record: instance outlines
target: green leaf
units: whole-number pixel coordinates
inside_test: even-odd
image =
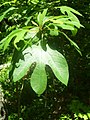
[[[73,14],[76,14],[82,16],[79,12],[74,9],[70,7],[64,6],[60,6],[62,7],[57,7],[55,8],[60,8],[61,12],[65,15],[66,12],[68,16],[71,21],[65,21],[68,22],[72,22],[69,24],[75,24],[73,25],[77,27],[78,28],[83,27],[85,26],[81,25],[79,19]]]
[[[27,26],[30,21],[32,17],[31,15],[30,17],[26,17],[27,21],[26,19],[25,25]]]
[[[0,3],[0,7],[8,4],[14,3],[14,1],[9,1],[11,2],[3,2],[1,5]]]
[[[70,12],[74,13],[81,16],[83,15],[79,13],[79,12],[72,8],[67,6],[60,6],[62,7],[58,7],[56,8],[60,8],[61,11],[64,15],[66,11],[67,13]]]
[[[72,44],[81,56],[82,56],[82,54],[79,47],[78,46],[74,41],[70,40],[69,40],[71,44],[71,46]]]
[[[22,29],[15,34],[13,35],[15,36],[11,36],[13,37],[11,38],[16,37],[14,41],[14,45],[16,48],[17,49],[18,49],[17,45],[16,45],[19,41],[24,39],[24,37],[25,33],[29,30],[25,29]]]
[[[90,120],[90,110],[87,114],[87,115]]]
[[[54,29],[51,29],[50,31],[50,35],[54,36],[58,36],[58,30]]]
[[[10,41],[15,37],[14,44],[14,46],[18,49],[17,45],[15,44],[21,40],[23,40],[23,38],[25,34],[28,30],[29,29],[17,29],[13,31],[7,36],[7,37],[0,41],[0,49],[4,49],[2,50],[5,51],[9,45]]]
[[[82,27],[82,26],[79,21],[77,17],[73,14],[71,13],[73,16],[74,17],[69,16],[65,17],[63,15],[63,19],[61,16],[61,18],[57,17],[53,17],[49,19],[50,21],[54,23],[54,24],[51,25],[55,25],[62,28],[63,29],[70,30],[74,30],[75,27],[79,28]],[[76,17],[76,21],[75,19]]]
[[[80,22],[72,21],[65,21],[64,23],[68,25],[72,25],[78,28],[80,28],[82,25],[81,26]]]
[[[31,0],[30,2],[34,4],[36,4],[40,1],[38,0]]]
[[[30,29],[25,29],[25,28],[13,30],[7,37],[0,41],[0,49],[4,49],[2,50],[5,51],[9,45],[9,44],[14,37],[14,46],[17,48],[15,49],[19,49],[17,45],[17,44],[20,40],[24,40],[24,36],[26,32],[27,34],[25,37],[25,39],[32,38],[39,32],[39,28],[37,27],[35,27],[33,28],[29,30]]]
[[[63,29],[70,30],[74,30],[74,26],[72,25],[67,25],[63,24],[59,25],[57,23],[57,26],[62,28]]]
[[[54,36],[58,36],[59,35],[57,26],[53,26],[56,27],[54,29],[50,29],[50,35]]]
[[[73,36],[75,36],[76,35],[78,30],[76,29],[78,28],[73,28],[75,29],[71,31]]]
[[[80,50],[80,49],[77,44],[68,37],[64,32],[59,32],[62,34],[70,41],[71,45],[73,45],[80,55],[82,56],[82,54]]]
[[[31,76],[31,84],[32,88],[37,94],[41,94],[45,91],[47,83],[47,81],[45,69],[45,65],[46,65],[50,66],[55,75],[63,84],[67,85],[68,81],[68,66],[66,61],[63,55],[61,54],[57,51],[56,50],[52,50],[48,45],[46,46],[47,48],[45,52],[39,44],[39,46],[33,45],[31,46],[33,47],[29,47],[24,50],[22,54],[23,54],[24,58],[19,60],[19,61],[20,62],[16,63],[16,67],[13,74],[13,80],[16,81],[20,80],[26,73],[31,65],[31,64],[35,62],[36,64],[35,70],[34,70],[32,75]]]
[[[4,12],[3,12],[1,16],[0,14],[0,22],[4,19],[5,15],[10,11],[16,9],[15,7],[12,7],[10,8]]]
[[[61,19],[57,19],[55,20],[53,19],[54,17],[53,18],[49,20],[52,22],[58,24],[63,24],[63,20],[62,22]]]
[[[25,38],[26,39],[34,38],[39,31],[39,27],[35,27],[31,29],[30,29],[26,35]]]
[[[68,81],[69,74],[67,73],[69,73],[68,70],[68,66],[66,61],[63,55],[56,50],[52,50],[48,45],[47,47],[47,52],[48,50],[47,56],[48,64],[51,68],[55,75],[58,79],[59,80],[64,84],[67,85]]]
[[[44,21],[47,11],[47,9],[43,9],[45,10],[41,13],[40,11],[37,17],[37,20],[40,27],[42,27],[44,23]]]

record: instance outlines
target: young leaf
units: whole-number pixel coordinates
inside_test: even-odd
[[[12,7],[10,8],[4,12],[2,14],[0,17],[0,22],[4,19],[5,15],[10,11],[16,9],[15,7]]]
[[[70,18],[71,21],[75,21],[79,23],[80,25],[80,21],[79,20],[72,12],[68,11],[67,13],[69,18]]]
[[[70,40],[69,40],[71,44],[71,46],[72,44],[81,56],[82,56],[82,54],[79,47],[78,46],[74,41]]]
[[[41,13],[40,11],[37,17],[37,20],[40,27],[42,27],[44,22],[45,17],[47,12],[47,9],[43,9],[45,10]]]

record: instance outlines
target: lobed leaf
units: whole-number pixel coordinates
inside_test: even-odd
[[[64,17],[63,18],[61,17],[61,18],[57,17],[55,18],[55,17],[53,17],[49,19],[52,22],[53,22],[52,25],[58,26],[58,27],[61,27],[62,29],[71,30],[71,31],[75,29],[76,26],[77,28],[84,27],[80,24],[80,22],[79,22],[78,18],[73,14],[72,13],[69,13],[72,14],[72,16],[69,15],[70,16]],[[73,17],[72,17],[73,16]]]
[[[32,38],[39,32],[39,28],[37,27],[35,27],[31,29],[30,30],[25,28],[13,30],[7,37],[0,41],[0,49],[4,49],[2,50],[5,51],[9,45],[9,44],[14,37],[14,45],[16,48],[17,49],[18,49],[17,44],[19,41],[24,39],[24,35],[25,37],[25,39]],[[25,33],[27,33],[26,37],[25,34]]]
[[[81,16],[83,15],[81,14],[76,10],[70,7],[66,6],[60,6],[62,7],[57,7],[55,8],[60,8],[61,11],[64,15],[66,11],[67,13],[70,12],[74,13]]]
[[[4,49],[2,50],[5,51],[9,45],[9,44],[14,37],[15,37],[14,44],[14,45],[18,50],[16,43],[20,41],[21,39],[22,41],[25,34],[28,30],[26,29],[15,29],[17,30],[13,30],[7,37],[0,41],[0,49]]]
[[[46,65],[50,66],[55,75],[63,84],[67,85],[68,81],[68,76],[69,78],[68,71],[68,66],[66,61],[63,55],[58,52],[59,51],[53,50],[47,45],[47,49],[45,52],[39,44],[39,46],[33,45],[31,46],[33,47],[29,47],[24,50],[22,54],[23,54],[24,58],[19,60],[19,61],[20,62],[16,63],[16,67],[13,74],[13,80],[16,81],[20,80],[26,73],[31,65],[31,64],[35,62],[36,64],[36,66],[31,76],[31,81],[30,81],[32,88],[37,94],[41,94],[45,91],[47,83],[47,79],[45,69],[45,65]]]

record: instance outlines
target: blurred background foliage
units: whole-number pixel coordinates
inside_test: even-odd
[[[51,70],[52,69],[48,69],[48,84],[47,89],[41,96],[37,96],[32,90],[28,81],[29,77],[29,75],[26,77],[24,81],[21,81],[17,83],[13,83],[13,81],[9,80],[8,77],[8,68],[3,68],[5,69],[0,70],[0,83],[2,87],[4,93],[5,105],[5,109],[7,109],[8,119],[11,120],[18,120],[16,119],[23,120],[71,120],[89,120],[90,118],[90,1],[88,0],[83,0],[85,1],[79,0],[23,0],[0,0],[0,40],[10,33],[10,32],[16,28],[18,28],[29,25],[31,24],[30,20],[35,19],[33,15],[40,11],[41,11],[46,8],[49,8],[49,14],[52,15],[58,15],[60,11],[55,9],[55,6],[63,6],[63,5],[72,7],[73,8],[80,12],[80,13],[84,16],[79,18],[81,22],[81,23],[86,28],[81,28],[76,35],[77,36],[71,36],[69,32],[67,33],[70,37],[73,40],[77,43],[81,50],[82,54],[82,56],[79,55],[75,49],[71,46],[69,44],[63,36],[61,35],[58,37],[49,37],[49,45],[54,48],[55,48],[63,54],[66,58],[68,62],[70,74],[68,86],[66,88],[61,82],[57,81]],[[13,44],[12,46],[8,48],[5,52],[0,51],[0,64],[3,64],[11,61],[11,57],[13,53],[14,49]],[[5,11],[12,7],[14,7],[14,9],[8,12],[2,20],[1,16],[2,16],[4,11]],[[22,89],[22,85],[23,83],[23,87]]]

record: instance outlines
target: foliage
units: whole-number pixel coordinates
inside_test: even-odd
[[[69,110],[70,110],[72,115],[70,116],[71,115],[69,114],[65,114],[67,115],[63,114],[61,115],[60,120],[66,120],[64,119],[71,120],[72,120],[72,118],[75,120],[77,120],[81,119],[86,120],[90,119],[90,108],[87,106],[86,106],[78,100],[72,100],[70,104],[71,105],[68,105]],[[72,116],[74,117],[70,117]]]
[[[90,77],[89,70],[89,54],[90,56],[89,49],[89,41],[90,37],[89,32],[89,2],[86,0],[81,3],[81,1],[69,0],[54,1],[50,0],[28,0],[24,1],[20,0],[13,0],[15,1],[5,0],[6,1],[1,0],[0,7],[1,12],[0,13],[0,25],[1,23],[0,32],[0,64],[11,62],[11,66],[10,69],[6,68],[7,69],[0,70],[0,81],[2,85],[5,100],[7,101],[6,106],[8,109],[8,113],[9,119],[27,119],[31,118],[32,120],[36,120],[40,119],[41,120],[48,119],[52,120],[57,119],[57,120],[62,119],[85,119],[87,115],[87,112],[89,117],[89,106],[86,104],[89,104],[89,75]],[[67,88],[61,83],[67,84],[68,80],[68,68],[66,60],[68,61],[70,74],[69,79],[68,87]],[[78,28],[83,27],[78,20],[77,15],[82,23],[85,27],[85,29],[80,29],[78,33],[77,31]],[[78,54],[73,48],[74,47],[81,54],[82,50],[82,57],[78,55]],[[43,95],[37,97],[33,90],[37,93]],[[40,80],[40,84],[35,84],[36,80]],[[65,72],[62,74],[58,70],[62,71],[61,69]],[[75,98],[76,95],[78,98],[78,102]],[[81,47],[81,51],[77,45],[77,44]],[[66,66],[66,69],[63,69],[63,66]],[[83,15],[85,17],[79,17]],[[55,53],[55,56],[51,55]],[[43,71],[43,77],[41,72]],[[61,81],[57,81],[58,78]],[[39,57],[42,56],[42,59]],[[21,72],[19,75],[19,71]],[[54,77],[53,72],[55,75]],[[73,36],[76,35],[76,37]]]
[[[64,35],[76,49],[80,54],[81,54],[80,50],[76,43],[75,43],[63,32],[61,32],[62,29],[74,31],[75,30],[76,32],[76,28],[80,28],[81,25],[78,19],[73,13],[77,14],[81,16],[81,14],[75,10],[69,7],[65,6],[60,6],[62,7],[59,7],[63,15],[57,16],[46,16],[47,12],[47,9],[44,9],[43,12],[36,13],[36,19],[34,22],[33,20],[31,21],[33,25],[34,26],[27,26],[22,28],[18,28],[14,30],[2,40],[1,39],[0,46],[0,50],[1,48],[4,52],[6,50],[10,43],[13,38],[14,42],[13,40],[14,47],[18,50],[14,50],[17,51],[19,55],[18,54],[17,60],[12,59],[12,74],[10,74],[10,78],[14,79],[13,80],[13,81],[17,81],[23,78],[26,74],[30,67],[34,62],[36,63],[35,70],[33,70],[33,74],[31,76],[31,85],[33,89],[37,94],[41,94],[45,91],[47,84],[47,79],[45,71],[45,65],[49,65],[52,69],[55,75],[60,81],[66,85],[67,85],[68,79],[68,67],[64,57],[56,51],[50,49],[48,45],[47,47],[48,36],[49,34],[53,36],[58,36],[59,34],[60,33]],[[11,7],[2,14],[4,15],[1,15],[1,21],[3,20],[5,15],[11,10],[13,10],[12,7]],[[32,41],[34,42],[35,38],[37,42],[35,44],[37,45],[33,45]],[[20,41],[24,42],[23,43],[22,42],[20,46]],[[13,55],[14,58],[15,54],[15,52]],[[67,12],[67,14],[64,13]],[[49,33],[47,32],[50,31]],[[30,45],[30,49],[29,47]]]

